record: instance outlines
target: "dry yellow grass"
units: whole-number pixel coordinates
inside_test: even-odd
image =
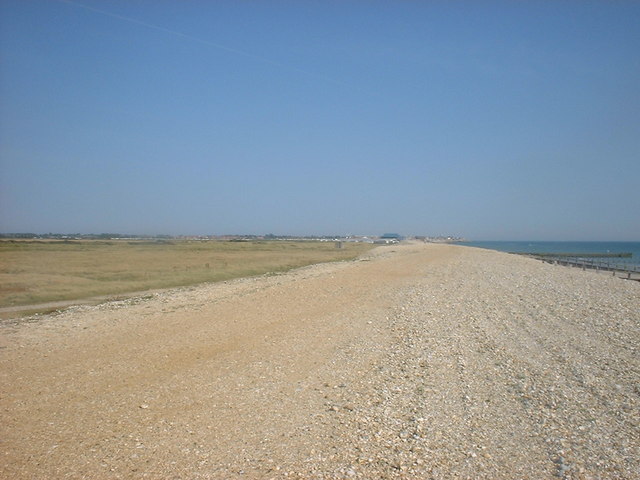
[[[344,244],[342,249],[337,249],[333,242],[293,242],[277,241],[233,242],[211,241],[103,241],[95,240],[73,241],[36,241],[0,240],[0,307],[25,305],[64,300],[73,300],[102,295],[107,295],[217,281],[272,272],[280,272],[310,264],[354,258],[372,247],[366,244]]]

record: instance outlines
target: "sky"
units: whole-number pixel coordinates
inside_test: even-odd
[[[456,235],[475,240],[640,240],[640,2],[581,1],[533,2],[392,1],[2,0],[0,4],[0,232],[213,235],[217,234],[368,235],[396,232],[405,235]]]

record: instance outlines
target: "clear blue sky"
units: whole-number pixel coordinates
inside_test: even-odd
[[[0,232],[223,234],[380,234],[391,230],[404,234],[453,234],[475,239],[640,240],[640,2],[450,2],[300,1],[3,0],[0,4]]]

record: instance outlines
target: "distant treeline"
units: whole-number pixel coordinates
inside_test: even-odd
[[[152,236],[148,235],[133,235],[112,233],[90,234],[82,234],[78,233],[72,234],[50,233],[43,234],[27,233],[0,233],[0,238],[9,239],[99,239],[103,240],[108,239],[124,239],[133,238],[156,239],[168,239],[173,237],[166,235],[156,235]]]
[[[90,234],[72,233],[48,233],[44,234],[28,233],[0,233],[0,239],[44,239],[67,240],[71,239],[78,240],[82,239],[87,240],[96,239],[100,240],[119,239],[167,240],[171,239],[230,240],[240,241],[245,240],[331,240],[345,237],[336,235],[330,235],[298,236],[269,234],[263,235],[198,235],[194,236],[180,235],[142,235],[111,233]]]

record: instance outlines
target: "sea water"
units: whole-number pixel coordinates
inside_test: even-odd
[[[462,242],[459,244],[475,247],[496,250],[505,252],[524,253],[609,253],[632,253],[632,258],[612,258],[611,260],[619,264],[628,264],[640,266],[640,242],[594,242],[590,241],[578,242],[531,241],[476,241],[472,242]]]

